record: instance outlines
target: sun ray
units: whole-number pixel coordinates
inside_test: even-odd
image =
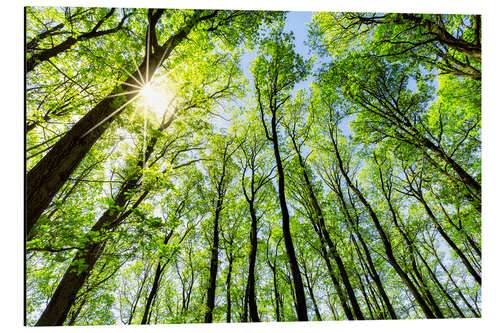
[[[138,90],[142,89],[143,86],[142,85],[138,85],[131,83],[130,83],[120,80],[114,78],[110,78],[110,80],[111,80],[119,85],[125,84],[124,85],[132,87],[137,89]]]
[[[145,85],[137,79],[133,74],[128,71],[123,67],[120,67],[121,70],[125,72],[128,76],[135,80],[141,87]]]
[[[134,94],[134,93],[138,94],[140,93],[140,89],[135,89],[137,90],[128,91],[120,93],[108,95],[106,98],[111,98],[119,96]]]
[[[112,112],[109,116],[106,117],[101,121],[86,132],[79,138],[81,139],[83,138],[95,129],[101,125],[124,108],[129,104],[139,97],[139,94],[137,94],[131,99],[125,103],[120,107],[116,110]]]
[[[137,69],[136,71],[138,72],[140,80],[141,80],[142,84],[143,87],[146,83],[146,82],[142,76],[141,72],[137,63],[135,59],[135,57],[131,56],[133,57],[131,57],[134,64]],[[129,50],[131,49],[128,49],[130,53],[133,53]]]

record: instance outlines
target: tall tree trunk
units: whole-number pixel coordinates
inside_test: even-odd
[[[148,195],[150,191],[146,190],[141,194],[132,207],[122,213],[114,207],[107,209],[87,234],[87,240],[83,245],[83,249],[78,250],[69,267],[65,273],[54,293],[49,303],[37,322],[35,326],[49,326],[62,325],[75,299],[78,292],[91,272],[95,264],[99,258],[106,244],[106,239],[95,241],[93,239],[96,233],[100,235],[117,228]],[[130,195],[138,186],[141,178],[140,173],[136,173],[126,180],[122,185],[114,201],[114,206],[119,207],[126,207],[130,201]],[[143,156],[137,159],[136,165],[139,169],[147,161],[152,154],[157,141],[157,137],[153,137],[147,146]],[[81,272],[77,272],[76,268],[81,266]]]
[[[152,304],[153,300],[157,295],[162,274],[165,268],[169,261],[168,259],[165,263],[162,263],[163,258],[164,257],[160,256],[158,261],[152,286],[146,302],[142,320],[141,319],[141,324],[149,324],[150,311]],[[163,245],[166,246],[173,235],[175,229],[171,229],[170,232],[166,233],[165,234],[163,242]],[[181,239],[179,245],[190,230],[189,228]]]
[[[348,320],[354,320],[354,316],[350,307],[344,291],[343,291],[341,286],[338,280],[335,275],[335,272],[332,266],[328,252],[326,243],[324,239],[320,233],[319,229],[313,222],[313,227],[320,239],[321,253],[327,267],[327,269],[341,303],[342,308]]]
[[[272,265],[268,260],[268,265],[271,269],[273,276],[273,289],[275,304],[275,309],[276,321],[278,322],[282,321],[280,309],[280,297],[278,289],[277,280],[276,264]]]
[[[106,240],[94,241],[92,239],[95,233],[102,234],[108,231],[112,231],[130,215],[131,209],[125,212],[120,214],[117,209],[108,209],[95,224],[87,235],[89,241],[85,242],[82,249],[78,250],[70,265],[63,276],[49,303],[37,322],[35,326],[54,326],[63,324],[70,309],[75,300],[77,294],[90,274],[101,254],[106,244]],[[124,207],[127,201],[125,192],[126,193],[135,188],[137,180],[130,180],[125,182],[115,200],[116,206]],[[149,192],[144,192],[134,205],[137,206],[146,196]],[[79,266],[82,272],[76,271]]]
[[[372,220],[381,239],[389,262],[399,276],[408,288],[427,318],[436,318],[436,316],[428,306],[420,293],[407,275],[398,263],[393,252],[392,246],[377,216],[368,202],[356,186],[352,182],[344,168],[343,163],[338,150],[337,144],[334,139],[333,133],[330,133],[331,139],[339,168],[348,185],[360,200],[367,210]]]
[[[127,325],[130,325],[133,319],[137,306],[138,302],[141,297],[142,291],[146,283],[146,281],[148,277],[151,266],[150,262],[148,265],[144,274],[144,278],[142,279],[140,287],[136,297],[135,298],[134,302],[133,302],[128,321],[127,320]]]
[[[437,219],[430,208],[427,203],[424,199],[422,195],[417,195],[417,199],[422,203],[427,214],[435,226],[441,236],[455,252],[459,257],[466,268],[469,272],[474,278],[479,285],[481,285],[481,277],[478,272],[474,269],[469,261],[465,255],[458,247],[455,242],[451,239],[441,226]]]
[[[153,282],[150,292],[149,292],[144,311],[143,316],[141,322],[141,324],[147,324],[148,322],[148,318],[150,314],[150,310],[152,303],[153,299],[156,297],[159,285],[160,280],[163,270],[165,266],[161,264],[161,259],[160,259],[157,265]]]
[[[278,184],[279,200],[282,216],[282,226],[284,241],[291,272],[292,274],[294,288],[297,301],[296,312],[299,321],[308,321],[307,311],[307,307],[301,274],[299,269],[291,235],[289,214],[286,202],[284,179],[284,173],[280,155],[277,130],[276,125],[276,113],[274,110],[272,121],[272,140],[278,176]]]
[[[447,291],[441,283],[437,277],[420,252],[417,251],[417,255],[418,255],[422,263],[423,263],[432,279],[450,302],[455,309],[457,311],[461,318],[465,318],[465,316],[455,301]]]
[[[293,136],[292,139],[293,145],[297,154],[302,171],[302,173],[313,208],[319,227],[320,238],[324,238],[328,246],[328,252],[334,259],[337,265],[343,283],[346,289],[351,304],[357,319],[361,320],[365,319],[361,311],[359,304],[357,300],[342,259],[337,251],[336,246],[331,239],[326,227],[323,213],[318,201],[308,174],[306,168],[306,164],[302,157],[298,146]]]
[[[387,308],[392,319],[398,319],[398,318],[385,290],[379,275],[375,267],[371,254],[367,245],[356,224],[356,222],[350,212],[341,191],[341,187],[340,183],[336,183],[331,185],[336,186],[336,191],[343,213],[354,232],[360,243],[366,258],[368,264],[370,277],[374,280],[376,286],[378,291],[383,299],[384,303]],[[353,208],[354,206],[353,202],[352,204]],[[356,241],[355,243],[356,247],[357,245]]]
[[[361,292],[365,300],[370,316],[370,317],[372,320],[376,319],[374,316],[371,302],[367,294],[364,286],[363,281],[359,273],[359,272],[356,271],[355,273],[358,278],[360,285]]]
[[[443,270],[447,275],[449,279],[452,283],[455,288],[455,289],[463,301],[475,317],[479,318],[480,314],[476,312],[472,305],[471,305],[467,299],[463,294],[461,291],[460,287],[458,286],[448,270],[439,257],[437,252],[435,248],[431,245],[431,249],[434,256],[437,260],[438,263]]]
[[[232,271],[233,259],[232,254],[229,259],[228,270],[227,276],[226,279],[226,322],[229,323],[231,322],[231,283]]]
[[[249,206],[251,218],[251,230],[250,235],[251,245],[249,259],[249,263],[247,285],[246,289],[248,293],[248,305],[250,314],[250,318],[252,322],[261,322],[258,314],[255,291],[255,269],[257,249],[257,223],[258,223],[255,211],[254,201],[249,202]]]
[[[211,251],[211,255],[209,277],[209,285],[207,291],[207,310],[205,316],[204,323],[211,323],[213,320],[213,312],[215,305],[215,296],[217,273],[218,269],[219,239],[219,219],[220,213],[222,206],[222,201],[220,197],[218,198],[215,214],[213,226],[213,241]]]
[[[410,239],[409,235],[404,231],[399,223],[398,219],[398,215],[395,208],[392,203],[391,196],[392,185],[386,183],[383,176],[383,172],[381,168],[375,154],[374,159],[378,167],[378,171],[379,177],[381,184],[381,188],[385,199],[386,199],[391,215],[392,220],[398,231],[403,238],[407,246],[410,251],[411,263],[415,276],[421,284],[423,291],[423,295],[425,295],[431,307],[433,308],[434,312],[438,318],[444,318],[442,312],[429,289],[420,271],[415,258],[415,253],[418,253],[418,249],[415,249],[414,243]]]
[[[92,147],[103,134],[110,125],[119,115],[124,106],[138,95],[139,91],[136,87],[140,76],[150,80],[155,69],[159,67],[169,56],[174,48],[186,38],[192,28],[202,19],[196,14],[187,21],[186,25],[168,39],[165,44],[153,53],[146,55],[136,71],[93,108],[72,127],[28,173],[26,179],[27,188],[26,197],[27,206],[26,217],[26,233],[29,233],[56,194],[85,157]],[[122,96],[125,91],[127,97]]]
[[[385,301],[379,289],[377,283],[378,294],[375,292],[370,280],[374,280],[371,270],[369,266],[365,261],[365,259],[361,253],[358,243],[353,235],[350,231],[351,240],[354,245],[355,250],[363,271],[363,276],[365,279],[368,290],[373,300],[374,311],[376,312],[377,318],[384,319],[388,318],[384,305]],[[392,308],[392,304],[389,302],[390,307],[392,311],[394,311]],[[378,302],[380,297],[381,299],[381,306]],[[385,294],[385,290],[382,285],[382,290]],[[396,318],[392,318],[392,314],[389,313],[392,319],[398,319]],[[360,279],[361,286],[363,286],[363,281],[362,283]],[[389,306],[385,305],[388,309]],[[378,278],[378,274],[375,272],[377,275]]]
[[[307,269],[306,262],[303,262],[304,270],[304,274],[306,281],[306,286],[314,308],[316,319],[316,320],[321,321],[322,321],[321,315],[314,294],[313,288],[309,279]]]

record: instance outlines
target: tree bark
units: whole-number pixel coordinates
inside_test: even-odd
[[[282,227],[285,246],[292,275],[294,288],[297,301],[296,311],[299,321],[308,321],[307,311],[307,307],[301,274],[298,265],[290,230],[290,225],[289,214],[286,202],[284,179],[284,173],[280,155],[276,121],[276,111],[274,111],[272,121],[272,140],[278,176],[278,184],[279,200],[282,216]]]
[[[213,312],[215,303],[216,278],[218,269],[219,237],[219,225],[218,227],[220,211],[220,207],[218,204],[215,214],[213,228],[213,242],[212,246],[211,255],[209,279],[209,286],[207,290],[207,310],[205,314],[205,323],[211,323],[213,319]]]
[[[251,232],[250,234],[251,246],[249,258],[249,263],[247,284],[248,300],[248,304],[251,322],[261,322],[258,314],[255,290],[255,269],[257,249],[257,223],[258,223],[255,211],[254,201],[249,202],[249,207],[251,218]]]
[[[229,323],[231,322],[231,285],[232,271],[233,259],[232,254],[229,259],[228,271],[226,279],[226,322]]]
[[[104,132],[118,116],[128,100],[129,102],[138,95],[139,91],[135,86],[140,77],[150,80],[154,72],[169,56],[174,48],[185,39],[193,27],[201,21],[200,15],[195,15],[187,21],[186,25],[168,39],[165,44],[150,55],[146,55],[136,71],[93,108],[70,129],[34,167],[28,173],[26,179],[27,188],[26,199],[27,204],[26,219],[26,234],[30,231],[53,198]],[[115,95],[124,92],[128,93],[127,97]]]
[[[123,183],[114,201],[114,207],[107,209],[87,234],[86,238],[89,239],[84,243],[83,249],[78,250],[76,254],[55,291],[49,303],[37,322],[35,326],[49,326],[62,325],[75,299],[78,292],[91,272],[95,264],[99,258],[106,244],[107,239],[94,241],[91,234],[97,234],[101,235],[108,231],[112,231],[118,227],[146,197],[149,193],[149,190],[143,191],[132,207],[124,212],[120,212],[116,207],[125,208],[130,201],[130,194],[138,187],[141,178],[140,173],[136,173]],[[149,159],[152,154],[157,141],[157,137],[153,137],[146,148],[144,155],[137,159],[136,165],[140,168]],[[75,268],[82,265],[82,272],[77,272]]]

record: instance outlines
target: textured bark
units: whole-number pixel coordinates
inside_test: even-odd
[[[145,56],[138,69],[110,94],[100,102],[75,124],[29,172],[26,179],[27,187],[26,200],[27,204],[26,221],[26,234],[30,231],[54,197],[93,146],[114,120],[119,116],[120,112],[112,114],[125,105],[127,98],[130,102],[140,91],[133,87],[142,76],[149,80],[155,71],[169,56],[174,48],[185,39],[193,27],[203,19],[208,19],[211,15],[201,18],[198,13],[188,20],[185,26],[167,40],[163,46],[158,48],[148,56]],[[121,96],[113,96],[123,92],[128,92],[127,97]]]

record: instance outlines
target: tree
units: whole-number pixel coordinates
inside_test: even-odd
[[[263,53],[256,60],[253,67],[255,87],[260,114],[266,137],[273,145],[278,181],[279,199],[282,216],[282,222],[284,241],[293,278],[295,294],[297,298],[297,315],[299,320],[307,321],[307,309],[302,279],[296,258],[290,231],[290,224],[285,192],[284,174],[279,144],[278,127],[281,117],[278,111],[290,97],[290,91],[296,82],[305,76],[307,72],[307,65],[300,56],[294,53],[291,42],[292,35],[282,33],[283,25],[272,31],[270,36],[262,41],[261,46]],[[269,127],[266,122],[266,115],[271,117]]]

